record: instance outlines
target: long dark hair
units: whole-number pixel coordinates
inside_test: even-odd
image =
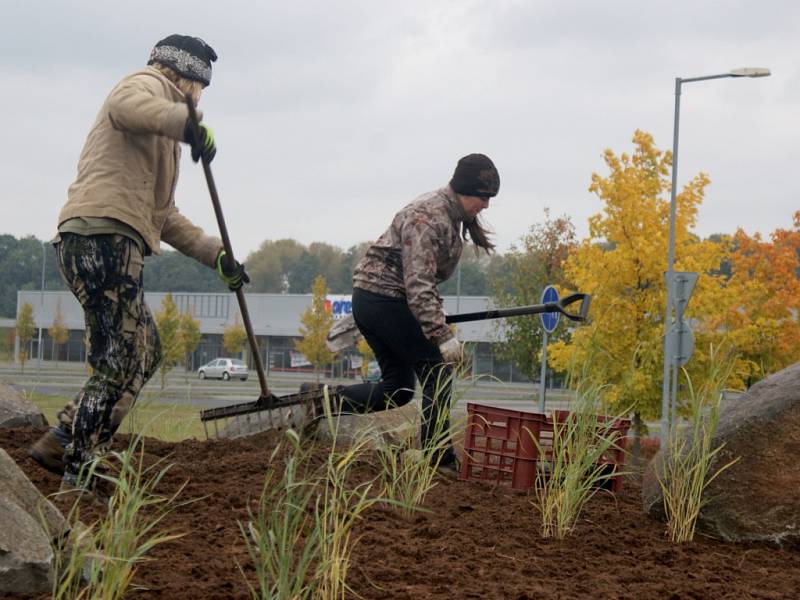
[[[495,245],[490,241],[489,236],[490,232],[480,221],[478,215],[471,221],[464,221],[462,228],[462,236],[464,240],[470,239],[477,247],[485,250],[487,255],[494,251]],[[479,251],[476,247],[476,253]]]

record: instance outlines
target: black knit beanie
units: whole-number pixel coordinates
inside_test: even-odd
[[[450,185],[455,192],[467,196],[474,196],[488,198],[497,195],[500,183],[498,171],[490,158],[482,154],[471,154],[461,158],[458,162],[451,180]]]
[[[185,78],[201,82],[204,87],[210,84],[212,70],[211,63],[217,60],[217,55],[213,49],[200,38],[174,34],[159,41],[152,50],[147,65],[158,62],[169,66]]]

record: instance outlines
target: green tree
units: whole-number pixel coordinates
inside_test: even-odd
[[[305,249],[303,245],[292,239],[267,240],[262,243],[258,250],[248,255],[246,260],[247,268],[251,281],[251,290],[255,293],[285,293],[289,291],[290,275]]]
[[[459,263],[461,273],[460,294],[465,296],[488,295],[489,291],[489,284],[487,279],[488,269],[492,257],[484,253],[477,254],[471,251],[464,251]],[[452,277],[438,285],[438,289],[441,295],[456,295],[458,291],[458,267]]]
[[[324,277],[320,275],[315,278],[312,289],[312,304],[301,314],[301,321],[300,334],[304,337],[300,340],[295,342],[296,349],[304,355],[314,367],[317,381],[319,383],[321,367],[330,363],[335,355],[327,348],[326,337],[334,321],[333,315],[325,309],[325,302],[328,291],[326,282]]]
[[[180,316],[176,305],[170,293],[167,293],[162,303],[162,310],[156,313],[156,322],[162,349],[162,361],[159,368],[161,379],[161,390],[165,388],[167,375],[181,360],[183,356],[183,350],[180,329]]]
[[[194,318],[190,311],[186,311],[180,315],[179,329],[182,351],[185,358],[185,379],[188,383],[188,372],[192,369],[191,356],[198,347],[202,337],[200,330],[200,321]]]
[[[17,290],[39,290],[41,286],[42,258],[42,252],[45,251],[45,289],[52,290],[60,290],[65,288],[57,267],[55,256],[52,247],[31,236],[18,239],[10,235],[0,235],[0,317],[15,318],[17,307]]]
[[[505,269],[492,280],[494,301],[499,306],[522,306],[540,303],[542,292],[547,285],[554,285],[560,289],[572,287],[564,279],[563,265],[571,248],[575,246],[575,229],[567,215],[552,220],[546,208],[544,222],[531,227],[528,233],[522,236],[519,243],[512,246],[505,256]],[[531,380],[537,380],[540,375],[543,332],[539,315],[509,318],[497,326],[502,329],[504,341],[496,346],[499,356],[512,362]],[[560,325],[550,337],[551,341],[561,339],[567,335],[567,327]]]
[[[241,356],[247,342],[247,334],[245,328],[239,321],[238,315],[237,315],[233,324],[226,327],[223,333],[223,347],[232,355],[237,355]]]
[[[58,300],[53,322],[51,326],[48,330],[50,336],[52,340],[52,355],[54,356],[57,366],[58,362],[58,353],[60,346],[67,342],[69,338],[69,331],[64,322],[60,298]]]
[[[145,257],[145,267],[143,276],[145,288],[150,291],[171,292],[226,292],[227,288],[218,277],[214,270],[210,269],[197,261],[178,252],[166,250],[159,255]]]
[[[29,343],[36,331],[36,328],[33,316],[33,306],[26,302],[21,305],[16,321],[16,334],[20,343],[19,358],[22,372],[24,372],[24,366],[28,359],[28,351]]]

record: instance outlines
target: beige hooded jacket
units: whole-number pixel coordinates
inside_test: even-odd
[[[67,201],[59,215],[59,224],[75,217],[103,217],[116,219],[130,226],[140,234],[151,252],[158,255],[161,239],[181,252],[212,268],[222,244],[218,238],[208,236],[179,212],[173,201],[181,152],[180,145],[188,115],[183,94],[174,84],[156,69],[149,67],[127,76],[112,90],[103,105],[87,138],[79,160],[77,177],[69,189]]]

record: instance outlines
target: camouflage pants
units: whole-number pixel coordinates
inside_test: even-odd
[[[64,480],[75,485],[81,467],[108,450],[113,436],[123,419],[132,407],[141,389],[155,371],[161,359],[161,347],[154,320],[144,301],[143,278],[143,256],[136,243],[122,235],[96,235],[86,236],[64,233],[56,247],[58,263],[64,281],[83,307],[89,345],[87,358],[93,372],[75,399],[69,402],[58,415],[59,425],[72,434],[72,442],[67,447],[64,459],[66,466]]]

